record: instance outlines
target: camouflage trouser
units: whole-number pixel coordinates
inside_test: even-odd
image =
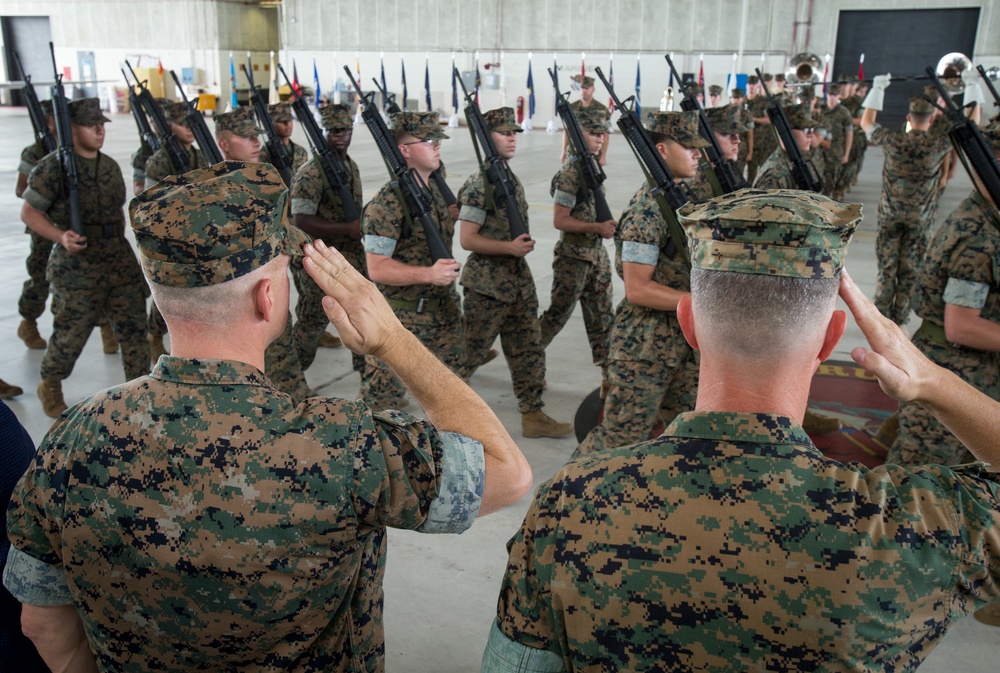
[[[911,293],[916,280],[917,272],[929,242],[930,230],[927,222],[912,217],[879,224],[876,245],[878,269],[874,301],[875,305],[884,315],[900,325],[906,322],[910,314]]]
[[[29,278],[24,282],[18,304],[18,310],[21,317],[27,320],[36,320],[44,313],[46,301],[49,293],[49,284],[46,278],[46,270],[53,243],[48,239],[32,231],[30,235],[30,252],[25,262]]]
[[[265,352],[265,373],[277,389],[291,396],[296,402],[300,402],[309,397],[309,390],[304,377],[303,370],[299,362],[293,340],[291,315],[289,311],[285,326],[280,336],[268,346]]]
[[[166,324],[155,302],[151,302],[149,311],[148,322],[148,329],[149,335],[155,338],[161,338],[168,333]]]
[[[668,424],[678,413],[691,410],[695,407],[699,369],[699,359],[696,351],[688,347],[686,355],[679,358],[674,368],[660,362],[611,360],[608,367],[607,380],[609,386],[605,399],[603,420],[584,440],[573,454],[573,458],[604,449],[628,445],[648,439],[658,420]]]
[[[454,372],[461,377],[465,372],[465,352],[462,320],[460,316],[454,322],[442,324],[410,324],[404,321],[404,326],[415,335],[424,346]],[[386,365],[380,360],[372,356],[366,356],[368,390],[362,389],[362,398],[373,410],[382,410],[396,407],[405,397],[405,387]]]
[[[842,165],[840,161],[843,155],[836,157],[831,154],[824,157],[825,158],[822,177],[823,181],[823,194],[829,197],[836,191],[841,191],[840,183],[846,170],[846,166]]]
[[[65,288],[55,279],[50,286],[52,297],[53,331],[41,363],[41,379],[61,381],[69,377],[95,325],[110,321],[120,346],[126,381],[148,374],[150,370],[150,355],[146,325],[146,286],[142,284],[95,288]]]
[[[465,345],[467,364],[465,378],[470,377],[477,367],[470,364],[482,362],[496,337],[500,335],[502,349],[511,373],[513,388],[518,401],[518,411],[522,413],[543,408],[542,395],[545,373],[545,359],[537,314],[537,304],[507,303],[465,288],[463,301]]]
[[[898,436],[889,449],[885,464],[915,465],[932,464],[951,466],[967,462],[965,446],[931,414],[916,402],[906,402],[901,405],[900,410]],[[1000,399],[1000,384],[998,376],[997,354],[973,350],[935,342],[918,331],[913,338],[913,343],[934,362],[952,371],[978,389],[994,399]]]
[[[542,347],[547,347],[568,321],[578,301],[581,305],[585,327],[591,347],[593,363],[600,366],[607,360],[610,332],[614,319],[613,298],[611,282],[610,266],[605,252],[596,264],[556,254],[553,260],[553,278],[550,307],[540,317]]]

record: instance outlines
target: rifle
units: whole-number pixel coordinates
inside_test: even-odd
[[[375,92],[370,92],[366,97],[346,65],[344,69],[358,95],[358,103],[362,106],[362,117],[371,133],[393,179],[392,184],[399,194],[408,221],[403,224],[403,237],[410,236],[408,222],[415,221],[420,223],[426,238],[430,256],[433,262],[443,259],[453,259],[451,252],[446,245],[431,215],[432,205],[432,197],[426,185],[414,169],[408,168],[392,134],[388,129],[374,101]]]
[[[767,113],[774,130],[785,147],[786,155],[791,164],[792,173],[798,189],[820,193],[823,189],[823,181],[816,170],[812,163],[804,158],[792,132],[789,120],[780,103],[765,86],[764,91],[768,101]],[[756,71],[760,82],[764,81],[762,73],[758,67]]]
[[[278,135],[273,121],[268,110],[268,106],[259,88],[255,85],[252,72],[252,60],[248,52],[248,61],[246,66],[240,65],[249,83],[250,99],[255,116],[267,135],[266,145],[271,163],[278,171],[287,187],[291,187],[293,158],[285,144]]]
[[[144,81],[140,81],[128,61],[126,59],[125,63],[140,90],[138,94],[138,100],[142,109],[153,122],[159,135],[160,141],[166,147],[169,160],[177,175],[181,175],[192,170],[188,153],[184,151],[176,137],[173,133],[160,105],[156,102]]]
[[[606,176],[596,157],[590,153],[578,121],[572,111],[566,98],[558,88],[558,79],[550,67],[548,71],[553,82],[557,99],[556,110],[562,120],[564,128],[573,147],[585,184],[595,198],[596,216],[596,221],[603,222],[614,219],[611,212],[602,189]]]
[[[56,141],[49,130],[46,118],[34,88],[31,82],[31,76],[26,74],[16,50],[13,54],[20,72],[25,83],[22,93],[26,102],[31,122],[35,132],[36,140],[44,149],[46,154],[56,151]]]
[[[669,55],[664,56],[676,81],[681,82],[684,97],[680,107],[685,111],[697,111],[699,120],[699,134],[710,144],[703,150],[722,194],[730,193],[750,186],[732,161],[723,159],[722,152],[714,133],[711,128],[703,108],[689,86],[684,85]]]
[[[50,41],[50,50],[52,58],[54,77],[54,83],[51,88],[51,96],[58,141],[58,150],[68,202],[69,228],[83,237],[83,226],[79,192],[79,177],[76,162],[67,101],[62,82],[62,77],[58,72],[54,52],[54,45]]]
[[[464,113],[471,132],[478,161],[495,197],[499,197],[499,201],[505,210],[512,241],[528,233],[516,199],[516,180],[507,163],[499,154],[481,111],[475,101],[473,95],[469,94],[456,68],[454,74],[461,86],[466,103]],[[482,149],[483,158],[478,157]]]
[[[974,172],[979,178],[988,194],[992,199],[995,207],[1000,207],[1000,166],[989,145],[983,137],[976,123],[963,114],[941,82],[933,68],[927,67],[926,71],[944,102],[945,107],[936,106],[946,114],[953,125],[950,134],[952,142],[959,151],[959,157],[964,156],[963,163],[971,176]]]
[[[432,172],[430,177],[438,188],[442,195],[447,205],[451,206],[457,203],[456,197],[448,185],[441,173],[443,167],[439,167]],[[396,114],[402,111],[395,101],[395,95],[383,90],[377,80],[373,80],[377,88],[382,95],[386,114]]]
[[[631,96],[624,103],[619,99],[601,70],[598,66],[595,71],[609,93],[616,108],[621,112],[617,125],[632,149],[645,174],[653,196],[668,227],[670,239],[664,251],[668,258],[673,258],[677,251],[688,251],[687,238],[676,216],[676,211],[690,201],[690,191],[676,181],[664,159],[646,130],[642,125],[638,114],[635,110],[635,97]],[[690,261],[688,256],[681,256],[689,266]]]
[[[994,86],[985,69],[981,66],[977,66],[977,70],[986,84],[988,89],[993,97],[995,106],[1000,108],[1000,95]]]
[[[149,120],[142,108],[142,104],[135,92],[135,87],[129,83],[128,77],[123,68],[121,71],[126,82],[129,86],[129,98],[130,108],[137,126],[141,140],[146,145],[149,150],[154,153],[159,150],[161,144],[159,139],[153,131],[149,123]]]
[[[326,142],[324,135],[312,114],[307,103],[302,97],[300,91],[293,86],[282,66],[278,63],[278,68],[289,87],[293,100],[292,105],[297,117],[309,140],[313,155],[317,160],[325,178],[331,189],[340,199],[343,216],[346,222],[352,222],[359,219],[360,213],[349,186],[351,176],[338,153]]]
[[[213,137],[209,131],[202,115],[197,108],[197,101],[189,101],[181,83],[175,72],[171,69],[170,73],[188,111],[186,117],[187,122],[199,147],[206,157],[210,166],[222,162],[223,158],[217,146]]]

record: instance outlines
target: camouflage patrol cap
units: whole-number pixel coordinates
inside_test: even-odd
[[[911,97],[909,104],[909,113],[919,115],[926,115],[932,113],[935,108],[928,100],[921,96]]]
[[[40,101],[40,105],[45,116],[48,117],[53,115],[53,104],[51,100],[44,100]]]
[[[763,80],[764,82],[768,82],[772,81],[773,77],[770,73],[764,73],[763,76]]]
[[[263,129],[259,127],[255,119],[252,108],[248,106],[238,107],[232,111],[227,113],[221,113],[215,116],[215,120],[216,134],[225,131],[231,132],[238,136],[245,137],[252,137],[264,133]]]
[[[745,97],[745,89],[736,87],[731,90],[731,97]],[[747,82],[750,84],[755,83],[757,79],[753,82]]]
[[[320,108],[321,124],[325,131],[349,129],[353,127],[353,118],[347,105],[340,104],[332,104]]]
[[[815,98],[815,90],[813,86],[805,86],[803,87],[799,87],[798,94],[799,99],[803,101],[810,100]]]
[[[267,164],[236,162],[221,162],[209,168],[167,177],[132,200],[129,208],[131,221],[145,274],[151,282],[172,287],[201,287],[236,279],[264,265],[282,253],[301,256],[303,244],[310,241],[305,233],[291,225],[288,216],[288,192],[277,170]]]
[[[809,116],[808,106],[801,104],[792,104],[783,106],[791,128],[800,130],[803,129],[814,128],[819,123]]]
[[[446,139],[450,137],[441,130],[438,112],[419,112],[409,111],[397,113],[391,116],[390,130],[394,132],[397,138],[404,134],[408,134],[420,140]]]
[[[981,128],[981,134],[988,144],[993,152],[996,153],[1000,152],[1000,117],[998,117],[985,126]]]
[[[169,123],[184,124],[188,113],[188,107],[184,102],[165,100],[161,105],[164,115]]]
[[[595,82],[594,77],[578,74],[571,76],[571,80],[579,83],[582,88],[592,88],[595,86]]]
[[[697,111],[673,112],[654,111],[647,116],[646,129],[651,132],[664,135],[686,147],[693,148],[705,147],[710,144],[699,135],[699,119]]]
[[[72,123],[84,126],[92,126],[112,121],[104,116],[101,110],[99,98],[93,97],[74,100],[69,102],[68,106],[69,116]]]
[[[757,75],[748,75],[747,79],[747,83],[748,85],[752,85],[757,84],[759,80],[758,79]]]
[[[721,85],[709,85],[709,94],[718,96],[722,95],[723,91]]]
[[[609,122],[607,118],[607,114],[605,110],[591,106],[574,110],[574,114],[583,129],[592,133],[607,133],[609,129]]]
[[[699,95],[704,93],[703,89],[700,85],[696,84],[690,84],[688,86],[690,90],[693,95]]]
[[[715,271],[726,271],[750,274],[818,279],[835,277],[843,266],[848,242],[861,219],[861,205],[838,202],[815,193],[798,190],[774,190],[744,189],[697,204],[690,203],[678,210],[678,217],[688,236],[692,267]]]
[[[712,130],[721,134],[742,134],[747,132],[750,128],[745,124],[748,118],[742,107],[738,105],[731,104],[728,105],[709,108],[705,110],[706,117]]]
[[[489,131],[501,133],[511,131],[518,132],[524,131],[516,121],[514,110],[510,107],[503,107],[482,113]]]
[[[268,107],[268,112],[274,122],[285,122],[293,120],[291,103],[285,102],[280,102],[269,106]]]

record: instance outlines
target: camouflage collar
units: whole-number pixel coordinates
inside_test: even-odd
[[[268,386],[272,385],[265,375],[253,365],[233,360],[203,360],[182,358],[164,355],[157,361],[151,372],[151,377],[164,381],[196,385],[239,385]]]
[[[978,190],[974,188],[971,194],[973,200],[983,211],[986,216],[991,219],[993,224],[996,228],[1000,229],[1000,208],[993,207]]]
[[[675,437],[720,440],[730,443],[744,443],[774,445],[797,445],[814,449],[814,445],[808,435],[796,421],[787,417],[761,413],[749,413],[694,411],[679,414],[664,431],[662,437],[667,438]]]

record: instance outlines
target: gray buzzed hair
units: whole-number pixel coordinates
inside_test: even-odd
[[[220,283],[196,287],[176,287],[149,282],[150,291],[154,302],[164,317],[221,326],[234,324],[248,308],[249,295],[256,284],[265,278],[275,277],[279,256],[260,267],[237,278]]]
[[[825,330],[836,302],[840,279],[838,274],[836,278],[811,279],[760,275],[692,268],[690,279],[693,309],[699,335],[709,336],[731,356],[752,358],[769,357],[796,350],[807,342],[820,330]]]

